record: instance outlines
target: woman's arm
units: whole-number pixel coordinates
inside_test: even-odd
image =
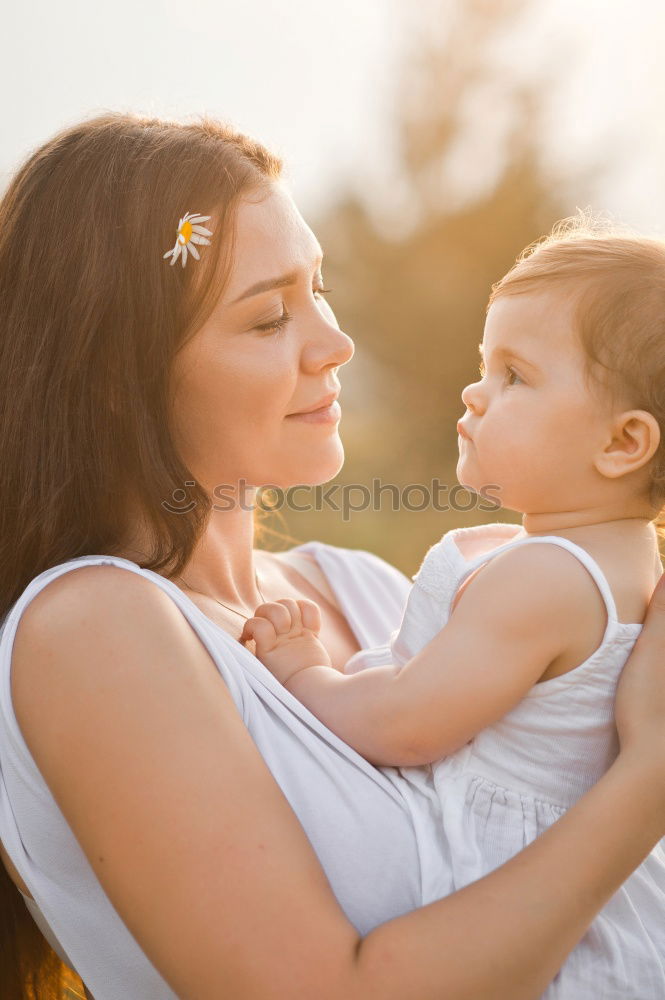
[[[599,909],[665,832],[665,603],[662,593],[627,669],[629,682],[619,712],[627,741],[617,762],[595,787],[542,837],[497,871],[452,896],[387,923],[360,939],[340,908],[304,832],[248,734],[210,656],[171,600],[151,582],[118,567],[85,567],[51,582],[25,610],[16,635],[12,670],[13,704],[26,742],[105,891],[141,947],[182,1000],[312,1000],[402,1000],[409,995],[424,1000],[534,999],[542,992]]]
[[[580,640],[589,654],[601,641],[607,616],[596,584],[579,560],[561,548],[545,543],[510,550],[495,557],[463,590],[446,626],[401,668],[389,664],[346,676],[324,664],[325,651],[292,628],[298,610],[293,600],[264,605],[254,613],[271,618],[267,623],[249,619],[242,634],[252,634],[256,642],[256,654],[284,685],[328,727],[375,765],[422,765],[454,752],[487,726],[501,718],[523,698],[557,657],[580,648]],[[276,632],[282,618],[291,631]]]

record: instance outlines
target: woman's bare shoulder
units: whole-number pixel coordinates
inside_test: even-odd
[[[104,713],[111,703],[91,696],[93,684],[108,694],[113,686],[148,680],[150,673],[157,674],[160,664],[169,660],[175,650],[190,660],[193,669],[214,669],[214,664],[177,606],[160,587],[143,575],[114,564],[93,565],[85,564],[50,581],[32,598],[20,617],[12,649],[11,686],[15,714],[28,744],[34,735],[38,740],[59,713],[74,713],[78,704],[88,712]]]
[[[79,565],[72,565],[66,572],[62,572],[44,585],[30,601],[20,621],[36,615],[38,608],[42,610],[73,598],[77,600],[84,597],[91,587],[105,590],[108,597],[114,591],[120,595],[125,592],[127,587],[134,585],[145,590],[151,589],[151,581],[144,575],[114,562],[102,563],[83,563]]]
[[[42,641],[57,642],[58,638],[72,639],[78,634],[89,632],[96,634],[107,629],[113,631],[140,618],[144,626],[163,625],[166,618],[175,622],[182,617],[174,604],[156,584],[141,574],[115,564],[84,564],[60,575],[47,583],[30,601],[22,612],[17,628],[13,652],[14,661],[23,659],[23,650],[29,646],[34,647]]]

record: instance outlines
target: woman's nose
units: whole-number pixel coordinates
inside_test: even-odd
[[[481,379],[466,386],[463,390],[461,394],[462,401],[469,410],[476,412],[482,412],[484,406],[481,387],[482,381]]]
[[[321,315],[321,319],[317,326],[316,333],[310,336],[303,352],[303,366],[317,371],[324,367],[338,367],[350,361],[354,353],[354,341],[340,329],[332,312],[330,316]]]

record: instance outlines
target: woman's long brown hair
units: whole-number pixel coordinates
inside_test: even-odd
[[[110,112],[63,130],[34,152],[13,176],[0,204],[0,622],[35,575],[79,555],[118,552],[129,531],[128,510],[142,510],[156,540],[147,568],[177,573],[183,569],[205,527],[212,503],[178,455],[171,431],[171,367],[178,348],[206,320],[222,288],[232,251],[234,210],[239,197],[278,178],[282,164],[261,145],[208,117],[185,123]],[[72,978],[39,932],[16,889],[0,863],[0,1000],[65,1000]],[[201,260],[172,265],[162,255],[174,245],[178,221],[187,211],[211,216],[211,245],[201,247]],[[178,498],[187,495],[186,513],[178,508]]]

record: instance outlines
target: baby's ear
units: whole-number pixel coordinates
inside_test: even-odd
[[[657,451],[661,438],[659,424],[652,414],[644,410],[631,410],[622,412],[614,419],[611,430],[611,440],[600,453],[596,455],[595,466],[600,473],[609,478],[616,478],[638,470],[647,464]]]

